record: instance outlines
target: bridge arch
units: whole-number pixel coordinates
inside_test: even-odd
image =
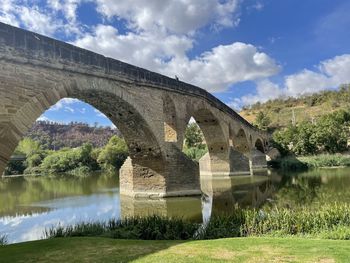
[[[246,133],[244,129],[242,128],[240,128],[236,134],[233,134],[233,138],[232,139],[233,143],[233,147],[239,152],[246,155],[249,154],[250,150],[250,144]]]
[[[262,140],[258,138],[255,142],[254,146],[256,150],[261,151],[259,152],[265,153],[264,145],[263,144]]]
[[[147,163],[151,163],[149,159],[162,160],[162,153],[159,144],[148,123],[138,111],[135,107],[121,97],[111,91],[98,88],[92,89],[87,88],[83,89],[74,85],[67,85],[67,83],[61,83],[58,87],[47,89],[34,95],[19,106],[11,117],[5,122],[0,122],[0,145],[1,149],[0,164],[0,171],[5,168],[11,156],[21,139],[39,117],[47,110],[63,98],[74,98],[80,100],[89,104],[100,111],[108,117],[114,125],[116,125],[122,134],[128,146],[130,158],[144,164],[141,160],[147,158]],[[163,168],[159,165],[155,165],[156,170],[160,171]]]

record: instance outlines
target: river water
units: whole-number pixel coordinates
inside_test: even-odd
[[[292,173],[284,174],[274,171],[269,171],[266,175],[252,176],[237,176],[229,178],[214,178],[207,177],[201,179],[202,196],[197,197],[173,198],[155,200],[133,199],[119,195],[119,188],[118,175],[104,174],[95,174],[81,178],[69,176],[51,177],[26,177],[4,178],[0,179],[0,235],[7,235],[9,243],[14,243],[43,238],[44,230],[53,226],[62,225],[68,225],[83,221],[103,221],[113,218],[120,218],[134,216],[142,216],[156,214],[171,217],[180,217],[197,222],[202,222],[209,219],[211,215],[226,214],[232,212],[235,206],[246,207],[256,207],[273,206],[282,207],[305,206],[313,208],[329,202],[343,202],[350,203],[350,168],[340,168],[338,169],[322,169],[299,173]]]

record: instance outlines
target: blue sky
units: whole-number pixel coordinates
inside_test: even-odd
[[[350,35],[348,31],[350,23],[350,2],[345,0],[169,0],[46,0],[2,0],[0,4],[0,21],[54,37],[114,58],[122,60],[172,77],[176,74],[182,80],[205,88],[230,106],[238,109],[244,105],[279,97],[295,96],[327,89],[333,89],[344,83],[350,83]],[[45,113],[41,118],[61,122],[78,121],[108,125],[112,125],[102,114],[87,104],[73,99],[65,99]]]

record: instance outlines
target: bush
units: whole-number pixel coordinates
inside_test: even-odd
[[[25,169],[26,169],[25,161],[15,160],[10,160],[7,165],[4,172],[5,175],[19,175],[23,174]]]
[[[331,155],[327,154],[322,155],[312,156],[298,158],[301,162],[305,163],[308,167],[314,168],[323,167],[333,167],[346,166],[350,166],[350,156],[338,154]]]
[[[128,155],[128,149],[126,143],[122,138],[116,136],[112,136],[107,145],[99,152],[97,161],[100,165],[103,168],[107,170],[120,168],[126,159]]]
[[[43,172],[41,168],[41,167],[29,167],[25,169],[24,172],[25,175],[41,175]]]
[[[8,240],[7,235],[1,235],[0,238],[0,246],[5,245],[9,244],[8,243]]]
[[[199,159],[205,155],[208,151],[207,147],[192,147],[188,148],[185,146],[183,150],[183,151],[190,159],[194,160],[199,161]]]
[[[59,151],[54,152],[46,157],[43,161],[40,167],[44,171],[51,173],[59,173],[68,172],[77,168],[85,166],[90,168],[96,166],[96,161],[91,156],[92,148],[91,144],[84,144],[83,146],[78,148],[72,149],[63,149]]]

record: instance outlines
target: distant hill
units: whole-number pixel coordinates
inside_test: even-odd
[[[298,98],[290,97],[271,100],[264,103],[257,103],[243,108],[239,114],[250,122],[254,124],[256,117],[259,112],[262,112],[268,116],[271,122],[268,126],[273,129],[276,128],[285,127],[292,123],[293,118],[297,124],[303,121],[308,121],[312,122],[317,121],[318,118],[323,115],[340,109],[350,109],[350,84],[346,85],[342,85],[338,90],[329,90],[302,96]]]
[[[88,124],[82,123],[74,122],[67,124],[62,124],[53,122],[37,121],[26,135],[26,136],[40,142],[46,149],[57,150],[64,147],[72,147],[72,148],[81,146],[84,143],[89,142],[95,147],[103,147],[114,134],[120,136],[120,132],[116,129],[112,129],[108,127],[89,126]]]

